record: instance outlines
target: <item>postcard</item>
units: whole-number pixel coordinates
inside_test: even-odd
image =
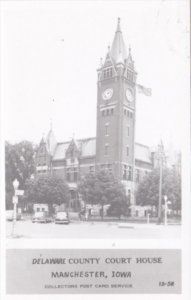
[[[191,271],[190,250],[191,246],[190,161],[190,31],[189,0],[107,1],[1,1],[1,198],[1,297],[6,300],[23,299],[75,299],[104,297],[108,299],[143,299],[190,299],[191,294],[189,282]]]

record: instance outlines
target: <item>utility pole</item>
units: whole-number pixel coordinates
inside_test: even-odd
[[[162,142],[161,140],[161,144],[158,147],[158,151],[159,167],[159,193],[158,210],[158,224],[161,224],[162,220],[162,183],[163,171],[163,167],[164,151]]]
[[[14,237],[15,230],[17,217],[17,210],[18,198],[17,194],[18,196],[17,191],[19,186],[19,182],[16,178],[13,182],[14,191],[13,202],[14,207],[13,210],[13,216],[12,231],[12,237]]]
[[[168,203],[167,199],[168,199],[167,195],[164,195],[164,225],[167,226],[167,222],[168,208]]]

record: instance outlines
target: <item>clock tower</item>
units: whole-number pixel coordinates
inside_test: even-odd
[[[97,125],[96,148],[96,164],[97,170],[106,169],[112,172],[118,179],[122,181],[126,188],[127,193],[131,196],[133,192],[134,170],[135,136],[135,120],[136,98],[136,80],[137,74],[134,68],[134,62],[131,53],[131,49],[127,52],[122,33],[120,24],[120,20],[118,17],[118,23],[111,49],[109,46],[106,56],[105,61],[102,62],[98,70],[97,95]]]

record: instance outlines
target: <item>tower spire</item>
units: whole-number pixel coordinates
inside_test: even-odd
[[[117,27],[111,49],[111,55],[115,63],[117,63],[119,61],[124,63],[127,58],[127,52],[126,47],[124,42],[122,33],[121,29],[120,18],[118,18]]]

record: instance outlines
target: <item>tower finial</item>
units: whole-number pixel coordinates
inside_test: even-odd
[[[116,32],[121,32],[120,21],[121,21],[120,17],[118,17],[118,21],[117,28]]]
[[[131,54],[131,45],[129,45],[129,54]]]

